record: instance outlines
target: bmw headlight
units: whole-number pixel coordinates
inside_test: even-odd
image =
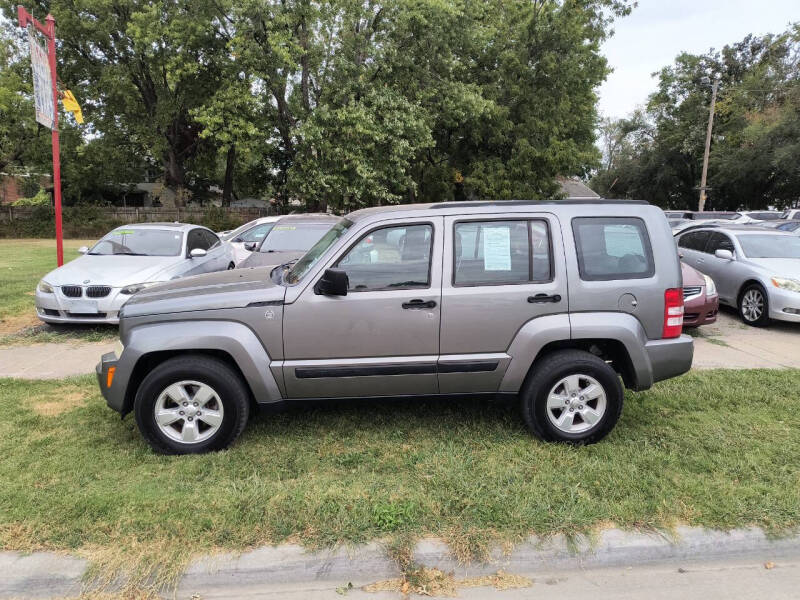
[[[779,288],[788,290],[794,292],[800,293],[800,280],[789,278],[773,277],[771,280],[774,286]]]
[[[131,295],[136,293],[148,287],[153,285],[158,282],[147,282],[143,283],[133,284],[122,288],[120,293],[127,295]]]
[[[43,293],[53,293],[54,291],[52,286],[43,280],[41,280],[38,285],[37,287],[38,291],[42,292]]]
[[[706,295],[709,296],[716,295],[717,293],[716,287],[714,282],[712,278],[707,275],[703,275],[705,280],[706,288]]]

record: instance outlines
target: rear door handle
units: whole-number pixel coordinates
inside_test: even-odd
[[[402,309],[431,309],[436,307],[436,302],[432,300],[430,301],[425,301],[421,299],[414,299],[407,302],[402,303]]]
[[[561,301],[561,296],[557,294],[551,295],[541,293],[527,298],[528,303],[557,303]]]

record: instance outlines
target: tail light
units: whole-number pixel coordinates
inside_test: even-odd
[[[664,296],[665,301],[663,331],[662,338],[671,338],[680,337],[682,330],[684,309],[683,290],[679,288],[666,289]]]

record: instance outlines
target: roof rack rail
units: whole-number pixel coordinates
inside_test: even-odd
[[[481,201],[456,201],[435,203],[430,206],[431,209],[459,208],[466,207],[504,206],[549,205],[561,205],[620,204],[649,205],[649,202],[642,200],[621,200],[597,198],[599,199],[570,199],[530,200],[503,200]]]

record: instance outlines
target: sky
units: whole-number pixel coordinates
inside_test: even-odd
[[[639,5],[629,16],[618,20],[614,25],[615,34],[602,47],[613,71],[599,90],[599,111],[602,116],[617,118],[625,116],[638,106],[645,103],[648,95],[655,90],[657,80],[650,75],[664,66],[671,64],[676,56],[684,50],[697,55],[706,52],[711,48],[720,49],[725,45],[741,40],[749,33],[759,34],[783,32],[791,22],[800,21],[800,0],[639,0]]]

